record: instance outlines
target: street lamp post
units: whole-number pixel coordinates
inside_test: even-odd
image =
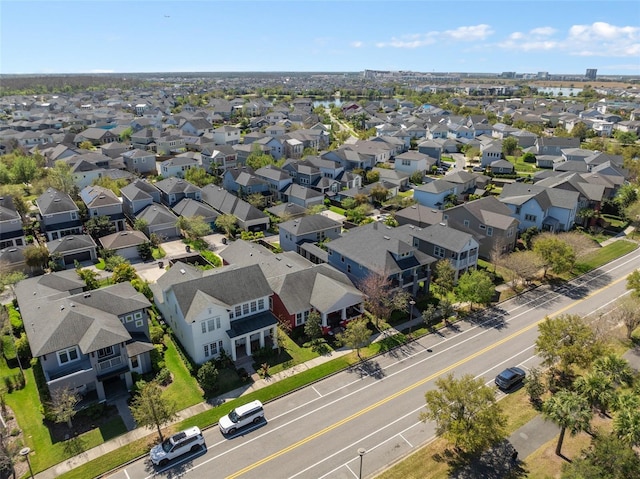
[[[29,458],[29,455],[31,451],[29,447],[23,447],[19,452],[20,455],[26,458],[30,474],[31,479],[33,479],[34,478],[32,469]]]
[[[362,474],[363,458],[364,454],[365,456],[366,450],[363,448],[359,448],[358,451],[359,456],[360,456],[359,476],[359,479],[362,479]]]
[[[412,332],[413,326],[412,322],[413,318],[413,308],[416,303],[415,300],[411,299],[409,302],[410,308],[410,335]]]

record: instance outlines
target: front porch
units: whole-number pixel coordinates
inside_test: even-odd
[[[271,312],[267,311],[250,317],[236,320],[231,323],[231,329],[227,333],[231,341],[231,347],[230,349],[232,361],[237,362],[246,357],[251,357],[254,352],[266,347],[273,348],[277,347],[277,337],[276,330],[277,320]]]

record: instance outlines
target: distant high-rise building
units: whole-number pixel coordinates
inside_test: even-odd
[[[592,80],[596,80],[597,74],[597,69],[586,69],[586,73],[585,75],[586,79]]]
[[[542,71],[537,73],[537,78],[545,80],[549,78],[549,73],[545,71]]]
[[[500,76],[500,77],[505,78],[512,79],[516,77],[516,72],[502,72]]]

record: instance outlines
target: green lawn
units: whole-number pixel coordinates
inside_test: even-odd
[[[520,173],[534,173],[538,170],[534,163],[527,163],[522,160],[522,157],[507,156],[507,160],[514,164],[516,171]]]
[[[335,206],[330,206],[329,209],[331,211],[344,216],[346,210],[342,208]]]
[[[617,240],[599,249],[588,255],[577,264],[574,269],[579,275],[601,266],[613,260],[631,252],[638,248],[638,244],[627,240]]]
[[[399,192],[398,195],[399,196],[403,198],[412,198],[414,193],[412,189],[411,190],[403,191]]]
[[[173,381],[164,391],[163,396],[175,402],[178,410],[181,410],[203,401],[203,394],[195,378],[189,372],[185,366],[177,350],[175,345],[169,336],[165,335],[165,343],[167,346],[165,353],[165,361],[166,367],[173,373]]]

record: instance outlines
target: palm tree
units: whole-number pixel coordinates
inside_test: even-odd
[[[616,415],[613,422],[613,430],[618,437],[633,447],[640,446],[640,411],[637,406],[635,407],[626,407],[620,410]]]
[[[542,409],[544,416],[558,425],[561,429],[556,449],[556,455],[562,456],[561,450],[566,430],[568,430],[572,436],[582,431],[586,431],[589,429],[592,416],[591,408],[588,401],[577,393],[565,390],[561,390],[545,401]]]
[[[631,368],[626,360],[614,354],[610,354],[597,358],[594,362],[593,367],[593,371],[602,373],[610,378],[614,385],[621,385],[625,384],[630,385],[633,380],[633,373]]]
[[[601,372],[596,371],[580,377],[574,383],[575,389],[584,397],[588,400],[592,407],[599,410],[601,414],[606,415],[606,411],[609,406],[615,403],[616,395],[613,383],[610,377]]]

